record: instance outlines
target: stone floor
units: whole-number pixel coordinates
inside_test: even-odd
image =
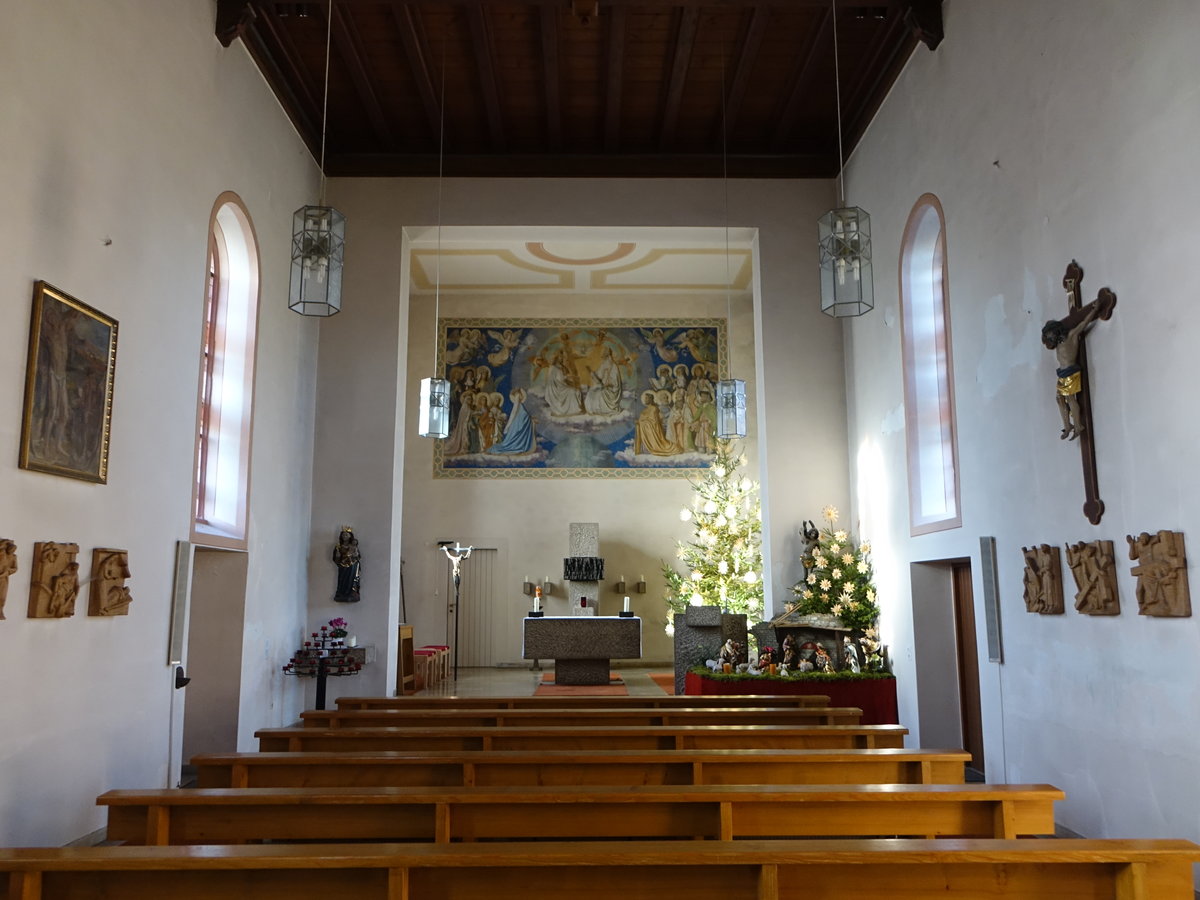
[[[535,688],[546,672],[553,672],[553,668],[543,665],[542,671],[532,671],[527,667],[501,668],[473,668],[459,667],[457,681],[452,677],[422,691],[418,696],[460,696],[464,697],[493,696],[532,696]],[[669,672],[669,666],[657,667],[624,667],[613,669],[624,679],[629,695],[664,695],[663,690],[649,677],[648,672]]]

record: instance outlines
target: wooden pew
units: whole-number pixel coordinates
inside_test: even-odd
[[[260,751],[455,750],[554,750],[614,749],[637,750],[766,748],[771,749],[901,748],[907,729],[896,725],[858,726],[825,726],[721,725],[717,726],[580,726],[572,728],[538,727],[515,727],[500,729],[490,727],[366,728],[357,729],[273,728],[257,730]]]
[[[784,751],[756,750],[611,751],[541,751],[277,753],[202,754],[192,758],[200,788],[245,787],[389,787],[430,786],[455,787],[608,785],[769,784],[961,784],[969,754],[959,750],[909,750],[905,749]]]
[[[669,709],[679,707],[693,708],[706,706],[731,707],[767,707],[784,708],[829,706],[829,696],[820,694],[799,695],[731,695],[709,696],[679,695],[649,696],[630,695],[618,696],[532,696],[510,697],[442,697],[428,696],[380,697],[339,697],[336,702],[339,709],[478,709],[605,708],[638,709]]]
[[[689,725],[859,725],[863,713],[857,708],[800,707],[787,708],[726,707],[658,709],[609,709],[552,707],[544,709],[496,710],[461,709],[381,710],[309,710],[301,713],[301,725],[316,728],[439,727],[444,726],[505,728],[516,727],[644,726]]]
[[[1054,833],[1053,803],[1064,794],[1048,785],[649,786],[632,791],[625,787],[601,786],[558,788],[305,788],[121,790],[101,794],[96,803],[108,808],[107,840],[151,845],[280,841],[414,841],[574,839],[715,839],[903,836],[1012,838]]]
[[[619,897],[623,900],[660,900],[664,897],[685,897],[689,900],[829,900],[848,897],[968,898],[1001,897],[1016,900],[1059,898],[1110,898],[1114,900],[1192,900],[1192,864],[1200,860],[1200,847],[1186,840],[949,840],[662,842],[581,842],[414,844],[316,844],[273,846],[27,848],[0,850],[0,900],[58,900],[62,898],[119,898],[123,900],[223,900],[252,897],[256,900],[293,900],[297,897],[353,896],[356,900],[456,900],[463,897],[511,900]]]

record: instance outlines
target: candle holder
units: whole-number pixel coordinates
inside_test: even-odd
[[[544,610],[539,609],[537,610],[532,610],[527,613],[528,617],[544,617],[545,613]]]

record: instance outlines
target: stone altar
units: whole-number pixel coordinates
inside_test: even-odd
[[[641,659],[641,619],[630,617],[572,616],[560,617],[524,618],[523,659],[553,659],[555,663],[555,683],[560,684],[583,685],[605,685],[609,683],[611,658]]]

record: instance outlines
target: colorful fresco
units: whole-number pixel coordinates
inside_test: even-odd
[[[725,320],[561,319],[516,320],[444,319],[439,323],[439,373],[451,383],[450,435],[435,446],[435,474],[440,477],[628,477],[685,476],[712,463],[716,421],[715,386],[725,372]]]

